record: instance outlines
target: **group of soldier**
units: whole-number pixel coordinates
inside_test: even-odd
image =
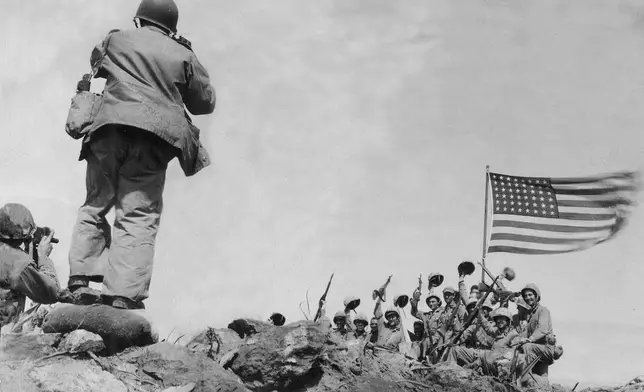
[[[473,263],[465,262],[459,265],[458,289],[448,286],[442,288],[442,293],[436,292],[443,281],[443,275],[434,273],[429,276],[429,293],[425,301],[428,311],[419,310],[421,283],[410,298],[405,294],[394,296],[392,305],[383,312],[384,291],[374,291],[376,302],[372,318],[356,311],[361,299],[348,296],[344,301],[344,310],[340,310],[333,315],[334,328],[327,317],[322,317],[317,321],[331,328],[331,333],[341,339],[368,349],[398,352],[421,362],[430,363],[446,362],[477,370],[479,373],[513,381],[524,379],[538,384],[547,383],[548,367],[564,353],[562,347],[557,345],[548,308],[541,304],[541,293],[536,284],[529,283],[518,292],[507,291],[502,282],[504,278],[510,280],[514,277],[512,271],[503,270],[513,276],[508,277],[501,275],[493,280],[492,285],[481,283],[467,288],[465,277],[474,271]],[[415,319],[412,325],[407,325],[407,317],[404,309],[408,303],[411,308],[410,314]],[[510,302],[517,308],[516,312],[510,311]]]

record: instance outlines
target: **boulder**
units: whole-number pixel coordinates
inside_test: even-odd
[[[233,330],[238,333],[241,338],[243,338],[275,328],[275,326],[266,322],[261,321],[252,319],[235,319],[228,325],[228,329]]]
[[[141,346],[153,344],[155,340],[151,325],[147,319],[134,311],[114,308],[106,305],[78,305],[64,304],[56,307],[46,315],[42,328],[43,332],[53,332],[68,333],[81,328],[101,336],[107,349],[107,353],[115,353],[131,346]]]
[[[100,336],[91,332],[81,329],[72,332],[65,336],[65,337],[59,346],[59,351],[66,351],[71,353],[86,352],[92,352],[96,353],[105,349],[105,344]]]
[[[321,355],[328,335],[322,332],[320,325],[310,322],[281,327],[273,327],[263,332],[251,335],[239,348],[237,358],[232,362],[231,370],[241,378],[249,389],[256,391],[293,390],[315,384],[321,376],[319,364]]]
[[[194,392],[248,392],[238,377],[222,368],[215,362],[204,356],[193,353],[188,348],[165,342],[155,344],[144,348],[140,348],[119,356],[119,360],[135,365],[139,372],[139,376],[146,378],[151,382],[155,382],[166,387],[184,387],[191,383],[195,384]]]
[[[61,340],[62,336],[60,333],[48,333],[44,334],[36,333],[29,333],[25,334],[19,333],[8,333],[0,335],[0,361],[7,361],[31,359],[35,359],[52,354],[56,352],[56,347]]]
[[[29,372],[29,376],[39,387],[38,391],[45,392],[80,392],[95,391],[128,392],[128,387],[114,375],[101,369],[101,367],[91,361],[86,360],[82,361],[66,357],[59,357],[44,364],[36,366]]]
[[[199,333],[188,342],[186,346],[189,349],[194,352],[208,357],[218,361],[225,355],[231,351],[239,347],[243,341],[237,332],[227,328],[217,329],[210,328]]]

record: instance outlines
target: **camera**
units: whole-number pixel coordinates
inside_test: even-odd
[[[37,228],[33,235],[33,242],[34,246],[38,246],[42,239],[51,234],[52,230],[51,228],[47,227],[37,227]],[[52,236],[51,243],[59,243],[58,239]]]

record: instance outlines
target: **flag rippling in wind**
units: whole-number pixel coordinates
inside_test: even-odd
[[[488,253],[500,252],[526,254],[553,254],[579,251],[609,240],[621,229],[635,204],[635,198],[639,189],[639,175],[635,172],[624,172],[600,176],[581,178],[550,178],[522,177],[489,172],[492,195],[492,207],[493,214],[491,235],[489,243]]]

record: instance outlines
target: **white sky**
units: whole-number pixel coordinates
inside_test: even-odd
[[[224,326],[235,317],[267,318],[273,311],[282,311],[290,322],[300,317],[298,306],[308,288],[313,307],[332,272],[336,274],[329,297],[329,313],[340,308],[343,296],[354,294],[363,297],[362,311],[371,312],[370,292],[394,272],[390,293],[413,291],[418,272],[443,271],[447,284],[456,285],[456,266],[462,259],[481,257],[485,164],[502,173],[531,176],[577,176],[640,168],[644,157],[641,128],[644,124],[644,7],[636,1],[561,0],[468,2],[459,0],[405,1],[366,0],[315,2],[277,0],[268,2],[183,1],[178,1],[181,11],[179,28],[192,42],[198,56],[209,70],[218,95],[216,115],[196,118],[214,164],[194,178],[184,178],[176,162],[170,167],[150,299],[146,303],[163,334],[194,331],[206,325]],[[0,144],[0,200],[27,203],[40,224],[54,226],[61,241],[53,254],[63,285],[68,277],[67,251],[76,211],[84,199],[84,163],[76,162],[79,144],[64,134],[64,123],[78,77],[86,70],[91,49],[111,28],[130,28],[137,2],[120,0],[107,3],[77,0],[51,2],[7,0],[0,20],[2,39],[0,62],[0,125],[3,129]],[[566,354],[551,368],[551,378],[569,383],[620,383],[640,374],[644,366],[644,315],[641,290],[644,216],[640,208],[621,237],[582,253],[548,257],[540,256],[492,255],[488,261],[495,272],[510,265],[517,273],[514,290],[529,282],[538,283]]]

